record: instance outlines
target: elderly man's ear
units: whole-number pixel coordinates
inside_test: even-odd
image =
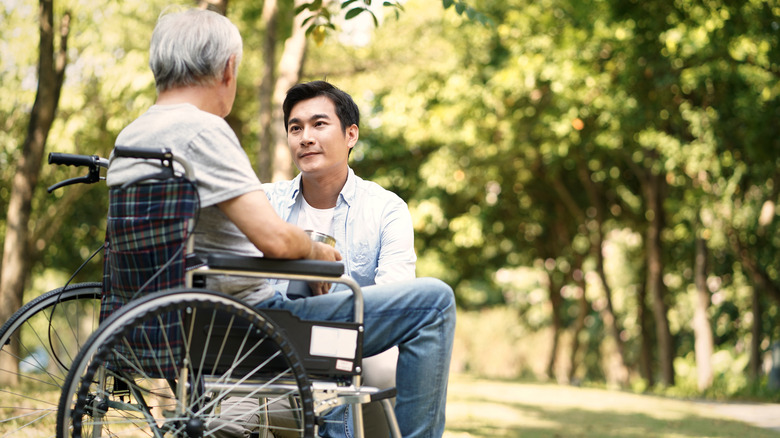
[[[236,59],[236,54],[230,56],[226,64],[225,68],[223,72],[222,81],[223,84],[227,84],[231,80],[236,80],[237,72],[236,63],[235,65]]]

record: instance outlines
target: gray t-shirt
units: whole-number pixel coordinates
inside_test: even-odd
[[[116,145],[135,147],[170,148],[174,155],[186,159],[193,168],[200,198],[201,208],[195,230],[195,251],[203,253],[215,253],[262,256],[261,252],[248,239],[220,210],[217,204],[252,191],[262,190],[261,184],[236,136],[224,119],[188,104],[154,105],[145,113],[122,130],[116,140]],[[274,291],[263,279],[232,277],[228,278],[211,276],[206,286],[241,297],[252,305],[270,297]],[[120,185],[137,177],[159,171],[159,163],[134,159],[112,157],[106,180],[109,186]]]

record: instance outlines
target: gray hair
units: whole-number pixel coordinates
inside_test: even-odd
[[[194,9],[181,12],[165,13],[159,18],[151,39],[149,64],[154,76],[158,93],[177,87],[196,85],[207,85],[220,79],[231,56],[236,54],[235,67],[237,69],[243,53],[242,41],[238,28],[224,16],[212,11]]]

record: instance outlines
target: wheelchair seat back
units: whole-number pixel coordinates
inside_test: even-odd
[[[109,194],[109,209],[106,234],[104,284],[101,302],[101,321],[134,298],[161,290],[185,286],[186,248],[199,207],[199,200],[196,188],[192,182],[183,178],[170,178],[165,180],[111,188]],[[182,349],[182,326],[181,315],[172,312],[161,316],[154,322],[132,329],[130,351],[123,352],[140,358],[141,363],[155,364],[156,370],[146,370],[163,378],[173,374]],[[162,349],[173,352],[160,368],[161,361],[156,357]]]

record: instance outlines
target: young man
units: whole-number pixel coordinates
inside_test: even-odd
[[[287,93],[283,108],[288,143],[293,160],[301,173],[294,180],[262,185],[276,212],[285,220],[301,227],[333,236],[346,268],[346,273],[363,287],[414,279],[416,259],[412,221],[406,204],[400,197],[376,184],[358,177],[348,165],[348,158],[359,137],[359,109],[349,94],[322,80],[294,85]],[[382,388],[394,386],[398,351],[394,348],[376,356],[365,358],[363,364],[365,384]],[[387,435],[381,413],[373,406],[365,412],[366,426],[375,437]],[[286,289],[286,282],[282,282],[279,289]],[[351,423],[348,419],[345,423],[348,428]]]
[[[117,138],[116,145],[153,148],[170,147],[175,155],[185,158],[194,167],[202,208],[196,228],[195,246],[197,251],[246,255],[263,255],[279,258],[307,258],[335,261],[342,260],[336,249],[311,240],[300,228],[283,220],[274,212],[237,138],[223,119],[232,109],[236,91],[236,77],[242,53],[242,42],[237,28],[224,17],[205,9],[162,15],[153,33],[150,51],[150,66],[154,74],[158,95],[155,105],[124,129]],[[455,304],[451,288],[437,279],[416,279],[411,281],[365,288],[364,353],[369,356],[399,345],[399,367],[405,370],[397,382],[396,414],[404,437],[430,437],[443,435],[446,391],[455,320]],[[224,279],[208,286],[243,298],[259,307],[286,309],[304,319],[347,321],[352,319],[351,294],[328,294],[324,287],[315,289],[312,297],[293,301],[275,293],[266,281]],[[155,164],[117,158],[112,160],[107,177],[108,185],[118,185],[155,170]]]
[[[395,194],[357,176],[348,164],[348,157],[359,136],[359,109],[349,95],[325,81],[315,81],[296,85],[289,90],[283,106],[288,143],[293,159],[300,172],[296,179],[262,185],[276,212],[288,222],[333,236],[336,241],[336,247],[343,256],[347,273],[362,286],[414,279],[416,256],[414,252],[412,221],[405,202]]]

